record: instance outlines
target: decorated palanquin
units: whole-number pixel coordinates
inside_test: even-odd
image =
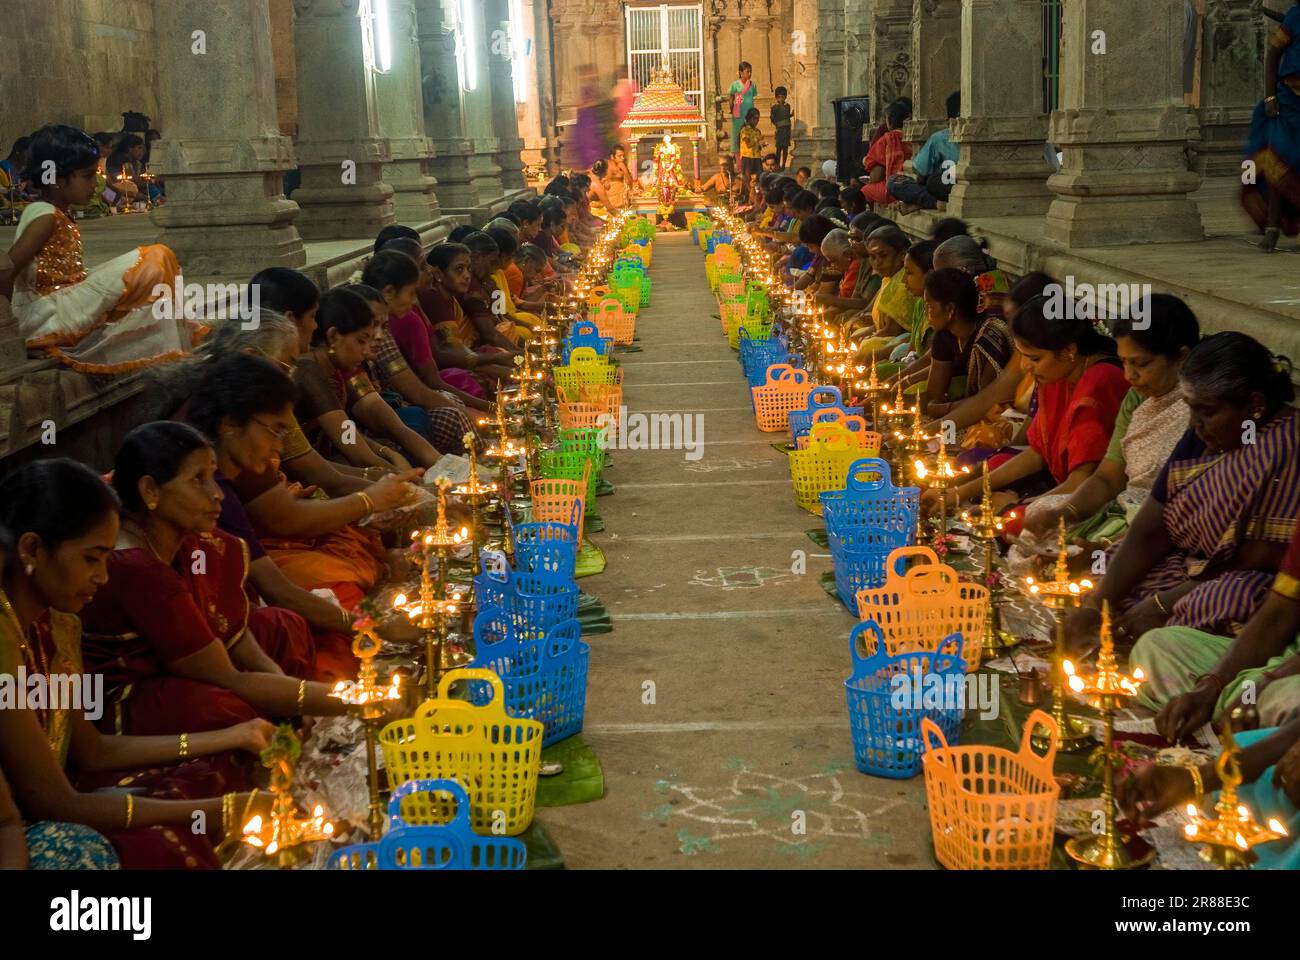
[[[622,126],[631,133],[634,154],[641,138],[655,137],[657,141],[653,151],[654,180],[642,194],[639,205],[643,212],[656,211],[664,221],[676,211],[705,208],[703,198],[689,189],[691,181],[683,169],[683,143],[691,144],[691,165],[697,179],[699,171],[697,147],[704,121],[700,108],[690,103],[683,88],[675,80],[670,66],[666,63],[652,73],[652,80],[638,95]]]

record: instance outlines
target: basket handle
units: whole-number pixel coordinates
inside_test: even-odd
[[[831,385],[819,385],[810,393],[808,410],[832,407],[843,408],[842,393],[838,387]],[[819,398],[827,395],[832,398],[830,402],[822,402]]]
[[[575,648],[581,638],[581,626],[578,620],[571,618],[557,624],[547,631],[544,643],[544,652],[548,659],[557,660],[562,658]]]
[[[928,717],[921,717],[921,734],[925,754],[931,754],[934,749],[946,750],[949,746],[941,728]]]
[[[914,558],[923,558],[928,564],[936,566],[940,564],[939,558],[932,548],[916,545],[899,547],[890,552],[887,562],[887,569],[893,570],[896,564],[905,559]],[[912,573],[909,569],[908,574]]]
[[[812,416],[812,423],[844,423],[845,417],[843,410],[837,407],[824,407],[816,410]]]
[[[916,595],[933,596],[954,592],[960,582],[956,571],[952,568],[936,561],[936,565],[919,565],[908,569],[904,575],[908,592]],[[903,549],[919,549],[917,548],[899,548]]]
[[[1046,777],[1050,779],[1059,743],[1059,729],[1050,715],[1043,711],[1035,709],[1029,716],[1024,725],[1020,750],[1020,758],[1022,763],[1036,765],[1042,768]],[[1032,745],[1032,735],[1039,725],[1049,730],[1049,745],[1046,753],[1041,756],[1034,751]]]
[[[960,631],[956,631],[943,639],[935,649],[935,654],[955,657],[961,664],[962,672],[965,673],[966,662],[963,655],[964,637]]]
[[[784,379],[788,373],[791,373],[796,369],[788,364],[773,364],[766,369],[767,383],[770,385],[778,382]]]
[[[890,465],[882,459],[876,458],[863,458],[856,461],[851,465],[847,480],[847,489],[862,492],[869,492],[893,486]],[[870,473],[879,474],[879,479],[875,480],[859,479],[860,475]]]
[[[462,825],[468,829],[469,821],[470,798],[464,788],[454,780],[441,778],[412,780],[400,785],[392,792],[388,806],[388,812],[391,820],[390,831],[408,826],[400,815],[400,808],[402,800],[415,793],[445,793],[450,795],[456,804],[456,812],[451,821],[444,826]]]
[[[484,575],[496,582],[504,584],[509,584],[511,577],[511,570],[509,562],[504,552],[495,550],[483,549],[480,554],[480,562]]]
[[[883,630],[874,619],[867,619],[856,624],[851,630],[849,640],[849,647],[854,666],[854,677],[859,676],[884,655],[886,645]],[[869,654],[863,657],[858,648],[858,642],[861,638],[864,647],[868,646],[864,634],[874,633],[875,649]]]
[[[494,703],[500,707],[504,702],[504,688],[500,677],[493,671],[481,668],[459,668],[447,672],[441,679],[439,683],[436,701],[426,701],[422,708],[426,705],[440,701],[446,701],[450,699],[449,692],[451,685],[456,682],[468,680],[478,680],[487,682],[493,687],[493,695],[487,706]]]
[[[570,334],[570,340],[573,341],[578,337],[589,336],[598,336],[599,332],[596,324],[588,320],[582,320],[575,323]]]
[[[502,608],[494,605],[488,605],[480,609],[474,621],[473,632],[477,661],[483,661],[489,656],[512,656],[517,650],[519,645],[511,619]],[[500,639],[491,639],[496,635]]]
[[[778,379],[784,383],[793,384],[798,386],[802,386],[808,383],[808,375],[807,371],[797,368],[787,366]]]
[[[864,416],[854,414],[844,414],[841,422],[852,432],[856,434],[864,434],[868,433],[867,422]]]

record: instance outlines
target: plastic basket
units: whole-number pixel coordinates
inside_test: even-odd
[[[757,427],[761,432],[782,432],[788,429],[788,414],[791,410],[803,408],[807,402],[807,396],[814,386],[807,372],[789,365],[779,364],[768,368],[765,384],[751,388]]]
[[[915,652],[892,656],[887,653],[879,626],[870,620],[852,628],[849,644],[853,667],[845,687],[856,766],[861,772],[886,778],[909,779],[921,771],[923,744],[920,727],[922,718],[933,721],[950,741],[955,743],[962,721],[964,700],[965,662],[961,659],[962,637],[956,633],[944,639],[936,652]],[[939,706],[922,706],[927,688],[940,683],[943,703]],[[903,684],[895,679],[899,677],[908,678]],[[866,653],[858,650],[861,641]]]
[[[469,796],[469,822],[475,834],[513,836],[523,832],[533,820],[544,724],[535,720],[509,717],[505,709],[504,690],[500,677],[488,670],[455,669],[443,675],[436,698],[422,702],[411,719],[394,721],[378,734],[388,781],[394,789],[410,781],[452,779],[463,785]],[[413,794],[400,801],[400,814],[404,822],[417,824],[446,823],[455,817],[451,802],[426,794]],[[481,706],[448,698],[452,683],[474,680],[490,683],[493,693],[490,703]]]
[[[597,428],[603,426],[605,422],[600,419],[607,412],[600,406],[594,404],[580,403],[566,403],[562,402],[557,405],[559,424],[562,429],[587,428]]]
[[[535,480],[530,484],[531,516],[535,522],[552,522],[571,525],[576,528],[578,544],[581,550],[585,517],[586,481],[555,478]]]
[[[841,423],[819,423],[811,430],[806,447],[790,452],[788,459],[796,505],[819,516],[822,512],[821,492],[842,490],[846,487],[851,467],[862,455],[857,435]]]
[[[816,415],[819,411],[837,410],[846,415],[864,416],[865,410],[860,407],[847,407],[843,402],[842,393],[838,387],[831,385],[818,385],[809,396],[807,406],[800,410],[791,411],[788,419],[792,440],[797,440],[809,432]]]
[[[820,498],[827,530],[845,531],[860,527],[884,527],[906,531],[915,531],[920,495],[919,489],[914,487],[897,487],[893,485],[890,465],[884,460],[869,457],[855,461],[850,468],[845,489],[823,493]]]
[[[584,383],[579,388],[577,394],[581,403],[597,407],[609,417],[608,423],[616,427],[622,424],[623,390],[621,382],[621,367],[615,383]]]
[[[988,746],[950,746],[939,726],[925,719],[921,723],[925,749],[922,762],[936,858],[946,868],[958,870],[989,869],[1048,870],[1052,851],[1059,788],[1052,774],[1058,741],[1058,729],[1049,715],[1036,709],[1026,721],[1019,752]],[[1043,757],[1033,752],[1030,741],[1035,728],[1047,727],[1051,741]]]
[[[723,333],[727,335],[730,340],[732,330],[737,330],[746,318],[745,304],[742,299],[729,300],[719,299],[718,304],[721,323]]]
[[[745,287],[743,280],[731,280],[724,278],[720,280],[719,289],[719,296],[727,301],[738,300],[744,303],[746,294]]]
[[[576,617],[579,589],[569,570],[546,569],[567,562],[567,552],[557,545],[537,547],[527,558],[537,566],[531,570],[512,570],[502,554],[496,551],[486,550],[481,554],[483,571],[474,578],[474,594],[479,607],[492,606],[500,607],[508,613],[516,633],[525,639],[540,636],[557,624]]]
[[[564,479],[584,482],[586,490],[584,508],[588,514],[594,507],[600,470],[585,453],[574,451],[543,451],[539,456],[540,471],[544,479]]]
[[[883,584],[858,589],[854,598],[857,615],[863,620],[871,620],[881,625],[887,654],[933,651],[940,639],[952,633],[960,633],[965,641],[963,655],[971,672],[979,668],[984,635],[985,613],[989,590],[986,586],[961,580],[956,570],[940,562],[936,554],[927,547],[907,547],[893,551],[886,566],[887,574]],[[920,558],[927,563],[912,566],[899,575],[900,561]]]
[[[553,371],[554,381],[562,399],[571,402],[580,399],[578,395],[580,387],[584,384],[601,383],[621,383],[623,368],[612,365],[607,358],[599,355],[591,347],[578,347],[571,351],[568,364],[554,366]]]
[[[820,423],[836,423],[850,432],[857,442],[860,456],[878,456],[883,439],[881,434],[867,429],[867,423],[864,417],[857,415],[847,415],[837,409],[820,411],[814,415],[813,422],[814,427]],[[803,449],[807,447],[811,431],[797,437],[795,441],[796,449]]]
[[[828,529],[828,540],[831,552],[837,595],[848,611],[856,612],[857,596],[861,590],[885,585],[891,570],[901,575],[905,568],[906,558],[893,557],[893,553],[908,542],[905,532],[883,528],[864,527],[854,529],[844,536]]]
[[[463,787],[453,780],[441,779],[409,780],[393,791],[388,806],[390,821],[389,829],[380,841],[346,846],[333,853],[327,863],[327,869],[344,870],[522,870],[526,867],[527,849],[523,841],[503,836],[479,836],[472,831],[470,824],[470,800]],[[431,794],[437,806],[454,805],[455,813],[448,823],[423,826],[408,825],[399,813],[402,802],[414,794]],[[438,795],[446,796],[445,802],[437,800]]]
[[[765,340],[770,338],[772,333],[772,325],[760,318],[754,318],[747,315],[738,322],[729,326],[728,331],[729,345],[734,349],[738,349],[740,335],[743,330],[751,340]]]
[[[598,356],[608,357],[613,344],[613,337],[602,336],[598,326],[595,322],[587,320],[580,320],[573,324],[568,335],[562,343],[563,352],[562,357],[564,364],[569,364],[572,349],[587,347],[594,350]]]
[[[542,637],[525,641],[518,637],[508,615],[497,607],[486,607],[479,610],[474,626],[475,659],[471,666],[486,669],[498,675],[504,687],[506,710],[512,716],[537,720],[544,725],[543,748],[578,733],[583,727],[588,674],[589,646],[580,639],[581,627],[577,620],[568,620],[553,627]],[[490,700],[492,692],[487,684],[473,683],[469,685],[471,701],[482,705]]]

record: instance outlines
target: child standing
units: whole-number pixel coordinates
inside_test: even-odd
[[[785,169],[788,163],[790,147],[792,140],[792,124],[793,112],[792,108],[788,103],[788,91],[786,87],[780,86],[774,90],[776,101],[770,109],[770,118],[776,130],[775,143],[778,169]]]
[[[12,307],[29,350],[42,349],[81,372],[107,376],[182,357],[191,350],[203,330],[185,319],[180,304],[173,304],[165,320],[155,316],[156,289],[172,291],[180,268],[173,251],[161,244],[138,247],[88,272],[84,266],[81,235],[70,210],[89,203],[96,190],[100,151],[93,137],[73,127],[52,124],[34,134],[27,173],[43,197],[23,212],[9,256],[14,265],[9,275],[0,275],[0,294],[12,291]]]
[[[751,108],[745,118],[745,125],[740,132],[740,149],[742,184],[746,193],[749,192],[751,181],[761,173],[762,156],[765,140],[758,124],[761,115],[757,108]]]

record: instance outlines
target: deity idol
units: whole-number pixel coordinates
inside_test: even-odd
[[[659,200],[658,214],[666,219],[674,212],[676,199],[680,191],[684,190],[687,184],[681,165],[680,148],[673,142],[671,133],[665,133],[661,142],[654,148],[654,158],[656,170],[655,179],[656,193]]]

